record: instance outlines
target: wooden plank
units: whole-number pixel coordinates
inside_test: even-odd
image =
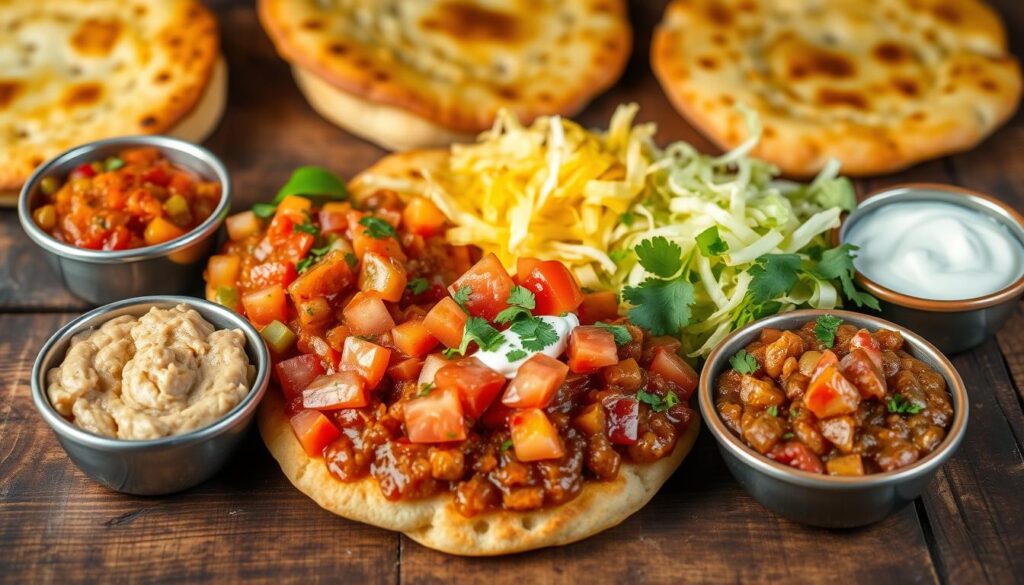
[[[27,383],[35,354],[50,333],[73,316],[68,314],[0,315],[0,437],[0,519],[1,581],[31,576],[32,582],[150,582],[159,580],[221,582],[336,581],[339,575],[358,583],[394,583],[397,579],[397,535],[338,518],[322,510],[288,483],[253,431],[225,469],[205,484],[174,496],[141,498],[114,493],[92,482],[68,460],[48,426],[36,415]]]
[[[28,238],[19,224],[16,210],[0,210],[0,310],[80,310],[88,305],[65,290],[57,276],[47,263],[42,250]]]
[[[729,474],[718,453],[713,437],[704,429],[691,455],[646,507],[619,526],[579,543],[506,557],[475,559],[448,556],[425,548],[403,537],[401,581],[408,584],[486,582],[492,585],[535,583],[710,583],[773,582],[828,583],[840,576],[847,582],[937,583],[926,542],[913,507],[907,507],[876,525],[856,530],[834,531],[805,527],[779,518],[752,499]]]

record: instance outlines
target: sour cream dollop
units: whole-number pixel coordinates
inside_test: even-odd
[[[887,204],[864,216],[851,227],[845,238],[846,243],[858,246],[854,267],[868,278],[894,291],[914,297],[933,300],[962,300],[988,295],[1009,286],[1024,274],[1024,246],[1007,227],[994,219],[967,207],[941,201],[917,201]]]
[[[503,343],[494,350],[477,352],[471,355],[481,361],[484,365],[510,379],[515,377],[520,367],[530,358],[539,352],[556,359],[565,352],[568,338],[572,331],[580,325],[577,315],[569,313],[563,316],[542,316],[538,318],[551,325],[558,337],[557,341],[539,351],[532,351],[526,350],[526,356],[514,361],[508,359],[507,354],[516,349],[523,349],[522,337],[510,329],[502,332]]]

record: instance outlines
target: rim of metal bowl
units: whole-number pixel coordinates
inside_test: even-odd
[[[910,201],[939,201],[971,209],[1005,224],[1011,222],[1014,226],[1010,230],[1024,248],[1024,217],[1010,206],[986,194],[965,188],[937,183],[902,183],[872,191],[857,208],[843,220],[842,225],[833,232],[833,240],[836,245],[843,243],[851,226],[870,214],[876,212],[886,205]],[[918,297],[898,292],[871,279],[859,270],[855,274],[855,280],[871,294],[885,301],[902,307],[935,312],[960,312],[985,308],[1001,304],[1024,294],[1024,274],[1007,286],[988,294],[972,298],[953,300],[941,300]]]
[[[706,361],[700,377],[698,396],[702,416],[719,445],[727,449],[746,465],[778,480],[802,486],[832,490],[855,490],[899,483],[906,479],[931,472],[947,460],[963,440],[969,416],[969,399],[961,377],[945,355],[925,339],[901,326],[870,315],[841,310],[806,309],[788,312],[755,321],[732,333],[716,346]],[[730,355],[742,347],[737,340],[750,332],[759,330],[784,320],[799,318],[810,320],[826,314],[837,316],[848,322],[865,328],[898,330],[911,345],[912,355],[921,359],[922,355],[939,365],[936,369],[945,379],[954,404],[953,420],[942,442],[932,453],[912,464],[901,469],[857,477],[824,475],[807,472],[773,461],[748,446],[725,425],[714,406],[713,387],[718,372]]]
[[[162,135],[136,135],[103,139],[79,145],[56,156],[37,168],[22,187],[18,202],[18,216],[22,227],[32,240],[45,249],[60,256],[93,263],[118,263],[164,256],[187,247],[215,233],[230,209],[232,186],[228,171],[219,158],[206,148],[180,139]],[[221,198],[213,212],[200,225],[178,238],[156,245],[117,251],[94,250],[82,248],[58,241],[40,228],[32,218],[31,196],[42,179],[68,160],[111,145],[131,146],[136,145],[152,146],[165,151],[174,151],[203,162],[211,167],[215,176],[208,179],[216,180],[221,186]],[[191,164],[183,163],[186,168],[198,173]]]
[[[256,408],[269,386],[270,355],[256,329],[245,318],[226,308],[198,298],[172,295],[160,295],[131,298],[102,306],[77,317],[56,331],[41,348],[35,360],[31,375],[31,386],[33,401],[37,410],[46,422],[60,435],[82,445],[107,450],[144,450],[156,447],[173,447],[200,442],[227,431],[239,419],[246,416]],[[59,342],[89,328],[98,326],[106,320],[86,327],[85,323],[95,318],[121,309],[140,306],[175,306],[183,303],[194,308],[207,319],[207,313],[214,313],[231,323],[245,334],[247,344],[252,346],[256,359],[257,374],[248,392],[241,402],[227,413],[212,423],[184,434],[154,439],[138,440],[113,438],[92,433],[76,426],[67,420],[55,410],[45,392],[47,372],[43,370],[45,358]],[[51,363],[50,368],[58,364]]]

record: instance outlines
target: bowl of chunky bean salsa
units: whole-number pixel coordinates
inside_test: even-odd
[[[852,312],[803,310],[775,316],[753,323],[729,336],[710,356],[702,373],[699,394],[703,414],[732,473],[760,503],[788,518],[809,524],[831,527],[847,527],[874,523],[918,496],[938,468],[953,453],[962,438],[968,416],[966,391],[958,374],[942,353],[911,331],[880,319]]]
[[[42,165],[24,187],[19,202],[19,216],[26,233],[47,252],[47,256],[71,293],[96,304],[145,294],[193,292],[205,258],[228,211],[230,200],[230,183],[226,170],[211,152],[190,143],[163,136],[112,138],[79,146]]]

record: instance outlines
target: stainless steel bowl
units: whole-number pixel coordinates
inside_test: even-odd
[[[982,297],[951,301],[923,299],[899,293],[881,285],[858,271],[855,277],[859,285],[879,299],[882,317],[915,330],[948,355],[978,346],[1006,323],[1024,292],[1024,275],[1003,289]],[[1024,247],[1024,218],[1016,210],[993,198],[975,191],[942,184],[916,183],[890,187],[873,193],[848,216],[837,233],[838,242],[842,243],[852,226],[871,213],[879,212],[886,204],[911,201],[939,201],[962,206],[979,212],[1006,226]]]
[[[77,318],[54,333],[40,351],[33,367],[31,385],[34,404],[42,417],[52,428],[68,456],[86,475],[116,491],[141,495],[159,495],[183,490],[205,481],[221,468],[245,434],[252,421],[258,404],[268,388],[270,359],[267,349],[255,328],[243,317],[221,306],[197,298],[174,296],[153,296],[125,300],[98,308]],[[123,440],[97,435],[75,426],[53,408],[46,394],[46,373],[64,360],[71,337],[121,315],[142,315],[152,307],[165,308],[187,303],[218,329],[242,329],[246,339],[246,352],[257,373],[249,393],[232,411],[209,426],[182,435],[150,440]]]
[[[848,311],[800,310],[766,318],[748,325],[723,340],[709,356],[701,374],[698,392],[702,416],[719,445],[719,449],[731,473],[757,501],[784,517],[805,524],[833,528],[855,527],[877,522],[919,496],[942,464],[952,455],[963,439],[968,419],[968,397],[961,378],[945,356],[920,336],[902,327],[878,318]],[[719,374],[729,366],[729,358],[759,336],[762,328],[795,329],[823,314],[837,315],[847,323],[872,330],[887,329],[899,331],[903,335],[906,350],[915,357],[927,363],[944,377],[953,400],[954,418],[943,442],[930,454],[914,464],[898,470],[859,477],[839,477],[804,472],[768,459],[749,447],[727,427],[718,414],[714,402],[714,385]]]
[[[140,295],[188,293],[197,286],[207,254],[215,243],[217,231],[230,210],[231,182],[225,167],[211,152],[194,144],[166,136],[133,136],[100,140],[76,147],[52,159],[39,167],[22,188],[18,204],[19,221],[27,235],[45,251],[47,259],[71,293],[93,304],[101,304]],[[216,180],[222,186],[222,198],[214,212],[198,227],[181,237],[159,245],[120,251],[99,251],[80,248],[57,240],[38,227],[32,217],[32,212],[41,193],[40,184],[44,178],[53,176],[62,180],[79,165],[108,157],[126,147],[149,146],[158,148],[169,160],[196,173],[207,180]]]

